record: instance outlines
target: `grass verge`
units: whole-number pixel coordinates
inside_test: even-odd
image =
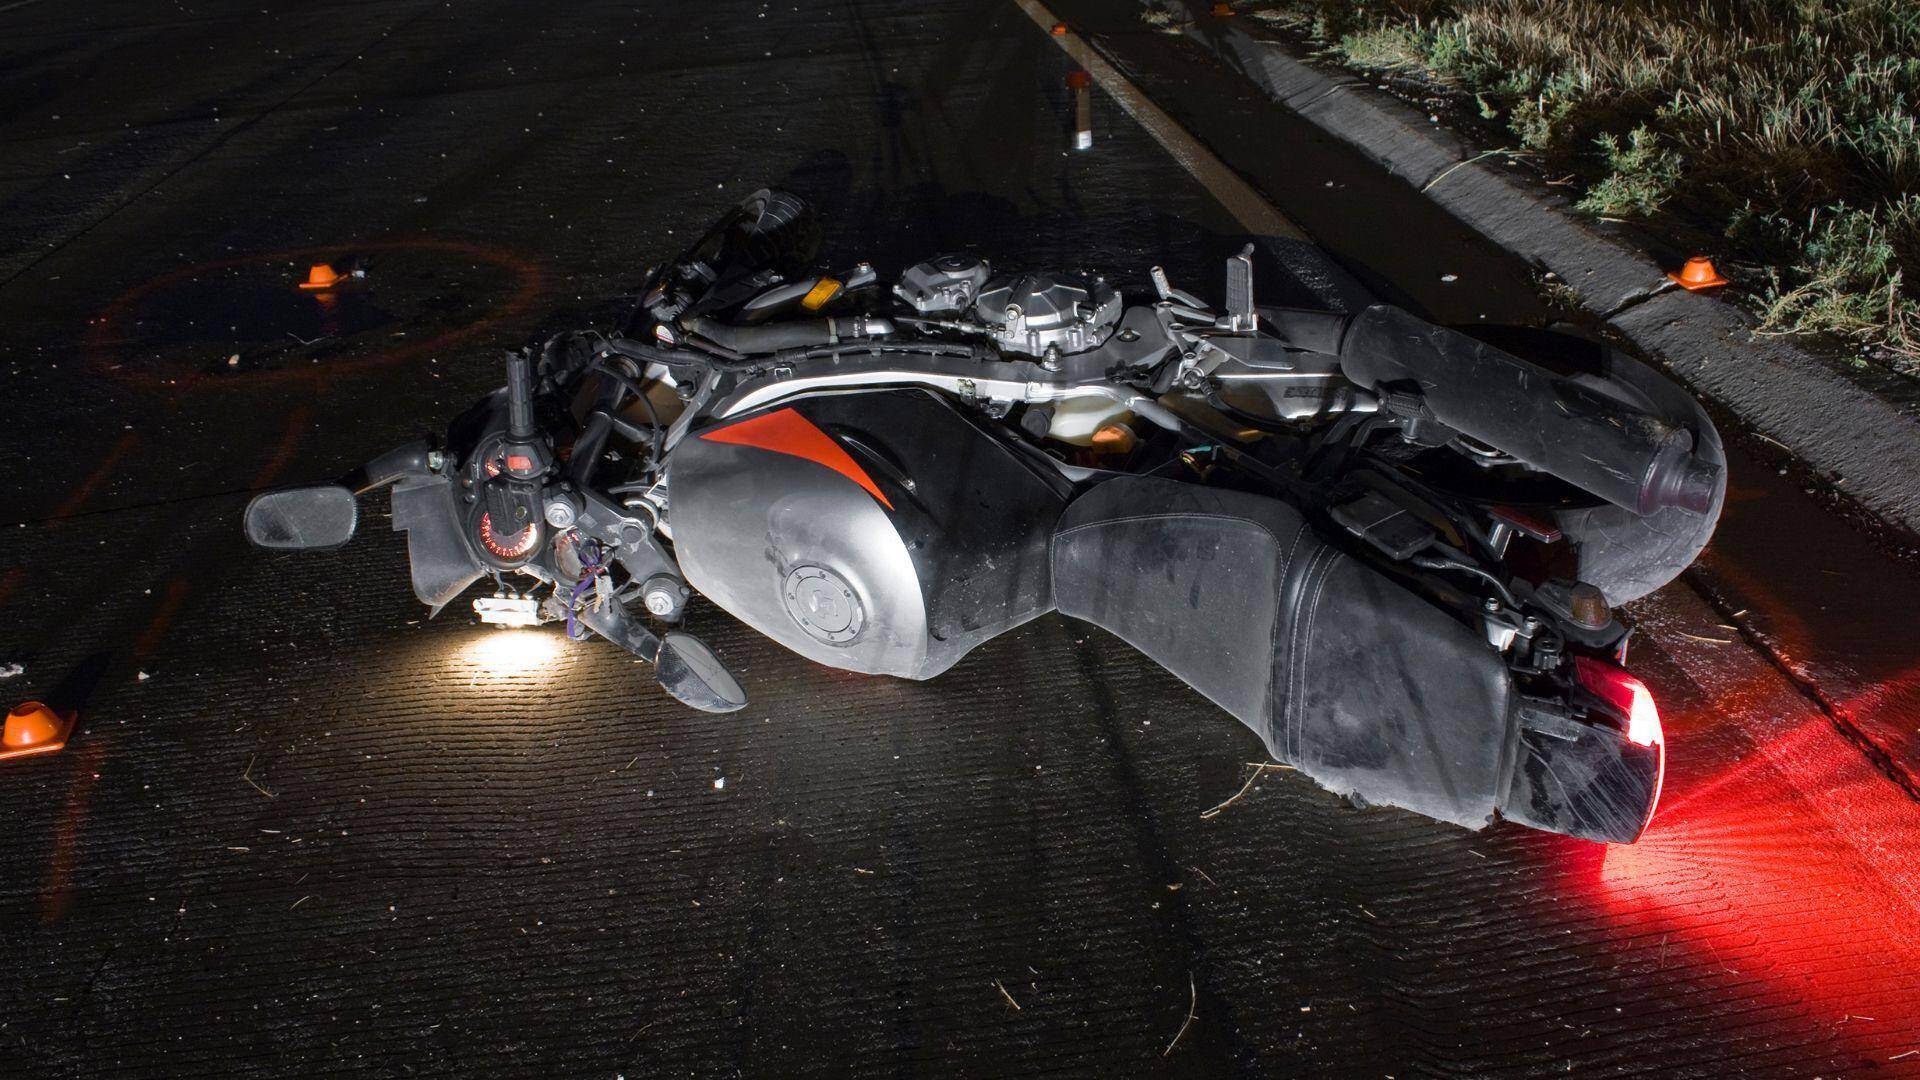
[[[1599,216],[1704,228],[1722,237],[1736,280],[1752,290],[1766,333],[1835,333],[1909,375],[1920,375],[1920,298],[1910,288],[1920,263],[1920,0],[1241,0],[1242,15],[1286,27],[1353,68],[1414,79],[1473,108],[1557,177],[1568,176],[1583,189],[1578,209]],[[1149,2],[1148,22],[1172,29],[1179,21],[1164,4]]]

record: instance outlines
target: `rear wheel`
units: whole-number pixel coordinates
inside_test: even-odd
[[[1726,452],[1714,424],[1692,394],[1650,366],[1604,344],[1552,330],[1518,327],[1482,327],[1469,330],[1477,337],[1693,433],[1696,455],[1721,469],[1713,497],[1705,513],[1670,506],[1644,517],[1624,508],[1603,502],[1558,507],[1551,514],[1575,552],[1578,578],[1599,588],[1610,604],[1618,605],[1644,596],[1673,580],[1696,559],[1711,538],[1724,502],[1726,479]]]

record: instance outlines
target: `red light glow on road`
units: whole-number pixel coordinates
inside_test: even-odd
[[[1670,802],[1638,844],[1608,848],[1592,886],[1597,900],[1613,915],[1638,926],[1668,926],[1673,947],[1690,949],[1702,971],[1722,973],[1783,1006],[1804,1011],[1812,1025],[1834,1025],[1835,1038],[1866,1060],[1882,1064],[1920,1042],[1920,806],[1876,772],[1825,718],[1816,715],[1695,783],[1674,784],[1685,796]],[[1903,1059],[1891,1068],[1920,1067],[1919,1057]]]

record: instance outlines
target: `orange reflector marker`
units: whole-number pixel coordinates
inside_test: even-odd
[[[343,280],[343,276],[335,272],[331,264],[312,264],[306,281],[299,283],[299,288],[307,290],[319,290],[330,289]]]
[[[58,751],[64,747],[74,723],[73,715],[63,716],[42,702],[28,701],[10,710],[5,722],[4,736],[0,738],[0,760]]]
[[[1212,11],[1212,15],[1217,18],[1231,17],[1235,15],[1235,11],[1230,4],[1223,2],[1216,2],[1213,6]]]
[[[1669,273],[1668,277],[1686,289],[1696,291],[1719,287],[1728,284],[1727,279],[1720,275],[1709,258],[1702,256],[1697,256],[1689,259],[1683,268],[1677,273]]]
[[[831,277],[823,277],[802,297],[801,306],[808,310],[818,310],[838,295],[842,288],[842,282]]]
[[[1051,28],[1051,32],[1052,36],[1065,36],[1068,32],[1067,24],[1063,22],[1055,22]]]

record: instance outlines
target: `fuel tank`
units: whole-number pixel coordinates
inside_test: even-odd
[[[1048,547],[1071,486],[1002,435],[938,396],[916,389],[817,395],[721,422],[691,434],[672,451],[668,469],[669,519],[678,560],[690,584],[733,616],[808,658],[836,668],[917,679],[934,678],[983,641],[1053,609]]]

